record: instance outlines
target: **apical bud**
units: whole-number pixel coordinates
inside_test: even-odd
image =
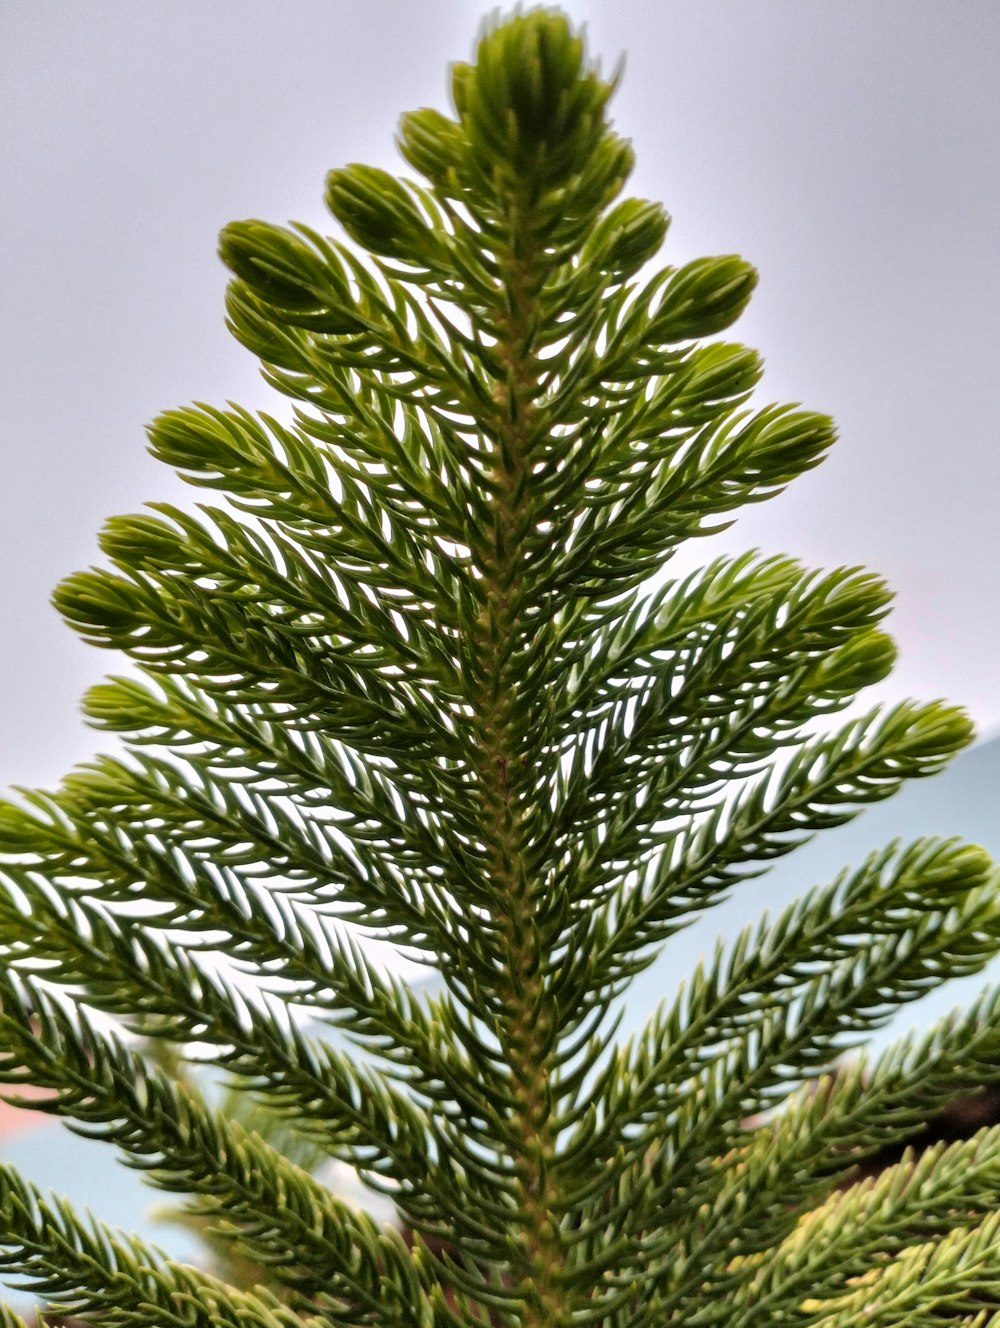
[[[688,376],[678,400],[678,405],[687,408],[695,404],[725,401],[749,392],[758,381],[762,368],[761,358],[755,350],[733,343],[712,343],[692,350]]]
[[[757,280],[756,270],[739,256],[730,255],[694,260],[678,270],[667,284],[661,302],[652,318],[647,339],[652,344],[669,344],[713,334],[729,326],[745,308]]]
[[[534,10],[525,15],[517,15],[485,33],[478,46],[475,65],[460,64],[453,67],[452,97],[483,176],[489,178],[495,166],[508,166],[512,176],[543,190],[562,185],[570,175],[582,171],[607,128],[605,106],[614,85],[601,79],[586,60],[583,39],[574,33],[564,15],[553,10]]]
[[[342,270],[330,255],[321,254],[301,236],[292,231],[256,219],[228,224],[220,235],[219,254],[225,264],[268,308],[283,316],[280,320],[330,333],[346,333],[357,330],[358,322],[350,307],[350,292]]]
[[[623,278],[630,276],[646,263],[660,248],[669,226],[669,217],[660,205],[641,199],[626,199],[608,212],[597,225],[588,248],[587,259],[602,270]]]
[[[455,121],[434,110],[427,108],[401,116],[398,142],[400,151],[407,162],[433,183],[438,184],[445,180],[450,170],[458,164],[466,148],[460,128]]]
[[[439,244],[407,191],[396,177],[379,168],[354,164],[328,173],[325,199],[329,209],[351,237],[371,253],[424,266],[436,258]]]

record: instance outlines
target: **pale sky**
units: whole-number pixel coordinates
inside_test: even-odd
[[[862,562],[884,573],[899,595],[893,625],[903,656],[886,695],[945,696],[966,703],[987,733],[1000,725],[998,382],[1000,378],[1000,168],[1000,9],[994,0],[672,0],[569,4],[608,69],[625,53],[627,72],[612,115],[638,151],[632,192],[663,201],[675,218],[664,260],[737,250],[759,265],[762,284],[734,335],[762,350],[769,365],[760,400],[798,400],[836,416],[842,438],[828,464],[740,523],[725,544],[793,553],[819,566]],[[100,744],[77,717],[78,696],[120,660],[80,645],[47,604],[55,581],[96,557],[95,534],[105,518],[153,499],[192,502],[199,497],[146,455],[143,425],[159,411],[195,400],[274,406],[251,358],[224,331],[216,233],[226,221],[247,216],[325,224],[321,200],[325,170],[357,159],[392,167],[398,113],[425,104],[447,107],[446,65],[468,55],[480,19],[492,6],[455,0],[283,0],[146,0],[7,0],[0,8],[0,401],[2,405],[0,783],[50,783]]]

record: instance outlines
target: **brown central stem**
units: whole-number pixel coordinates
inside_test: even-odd
[[[523,1328],[554,1328],[567,1320],[557,1273],[565,1262],[553,1178],[555,1131],[550,1094],[551,1048],[549,1017],[543,997],[544,943],[537,924],[537,884],[528,873],[523,814],[538,793],[525,785],[525,754],[521,749],[527,727],[520,702],[516,639],[525,629],[519,610],[519,582],[523,567],[524,505],[531,460],[529,450],[535,412],[532,390],[537,365],[531,347],[530,261],[523,256],[512,259],[505,274],[508,299],[498,351],[508,375],[495,394],[501,420],[492,479],[497,502],[495,524],[483,562],[486,596],[478,626],[482,687],[477,707],[481,736],[481,793],[499,939],[504,948],[504,975],[498,997],[509,1053],[511,1136],[518,1141],[513,1169],[522,1231],[514,1276],[524,1296]]]

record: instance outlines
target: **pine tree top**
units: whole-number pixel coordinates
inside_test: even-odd
[[[116,1324],[316,1324],[639,1328],[671,1322],[927,1322],[953,1306],[970,1316],[992,1295],[999,1225],[990,1200],[1000,1157],[995,1130],[854,1186],[861,1165],[996,1062],[998,997],[875,1060],[832,1073],[840,1054],[949,975],[977,972],[1000,949],[994,868],[979,847],[931,837],[878,852],[706,959],[633,1042],[618,1046],[610,1007],[668,938],[778,856],[945,763],[972,732],[960,709],[910,701],[838,723],[834,717],[893,666],[886,586],[861,568],[815,571],[786,556],[744,555],[671,580],[670,555],[820,462],[835,437],[829,418],[798,407],[752,403],[761,368],[755,353],[718,339],[750,299],[756,273],[736,255],[655,268],[669,224],[658,204],[622,197],[633,154],[607,118],[613,89],[561,13],[537,8],[487,25],[471,62],[452,69],[453,115],[423,109],[402,119],[398,144],[417,180],[354,164],[329,173],[325,197],[339,234],[244,220],[222,232],[230,327],[294,406],[292,420],[203,404],[165,413],[149,429],[153,454],[227,503],[151,507],[110,521],[100,540],[109,565],[72,576],[55,592],[58,610],[92,644],[125,652],[138,670],[95,687],[84,704],[95,727],[121,736],[125,748],[0,808],[0,1079],[48,1089],[50,1110],[117,1148],[257,1270],[249,1288],[180,1265],[75,1213],[0,1165],[0,1264],[70,1309]],[[344,1203],[315,1173],[317,1148],[392,1196],[412,1241]],[[347,925],[387,937],[442,978],[433,997],[375,970]],[[219,1066],[266,1114],[206,1103],[185,1059]],[[308,1015],[346,1034],[357,1054],[303,1028]]]

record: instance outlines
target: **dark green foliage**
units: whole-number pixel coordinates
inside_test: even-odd
[[[1000,1003],[988,995],[966,1016],[831,1075],[837,1057],[948,976],[977,972],[1000,948],[995,872],[982,850],[947,839],[890,847],[719,950],[628,1046],[614,1046],[609,1008],[668,937],[776,857],[944,764],[971,736],[960,710],[910,702],[837,723],[834,717],[893,666],[885,586],[857,567],[821,574],[784,557],[722,558],[682,579],[650,581],[683,541],[715,531],[822,460],[834,436],[829,419],[795,407],[747,405],[760,371],[754,352],[711,338],[740,315],[756,276],[733,255],[645,273],[668,231],[659,205],[620,198],[633,155],[605,118],[611,91],[560,14],[537,9],[487,29],[472,64],[453,69],[454,119],[426,109],[403,118],[399,146],[424,185],[357,164],[330,173],[325,199],[347,240],[247,220],[223,231],[230,325],[295,409],[279,418],[202,405],[166,413],[149,430],[154,455],[227,502],[112,519],[101,537],[108,566],[71,576],[55,594],[62,615],[88,642],[126,652],[139,671],[94,687],[85,711],[124,748],[0,808],[0,1081],[44,1086],[49,1110],[111,1145],[267,1278],[249,1292],[179,1265],[47,1198],[0,1164],[0,1267],[71,1311],[120,1325],[317,1323],[637,1328],[668,1323],[931,1324],[940,1310],[971,1318],[996,1295],[1000,1140],[995,1129],[854,1186],[864,1161],[895,1145],[957,1090],[997,1073]],[[141,1051],[154,1038],[223,1071],[316,1153],[347,1163],[394,1199],[413,1244],[350,1207],[281,1149],[201,1097],[195,1077]],[[435,996],[381,975],[339,925],[347,921],[387,937],[441,975]],[[355,1049],[303,1029],[330,1023]]]

